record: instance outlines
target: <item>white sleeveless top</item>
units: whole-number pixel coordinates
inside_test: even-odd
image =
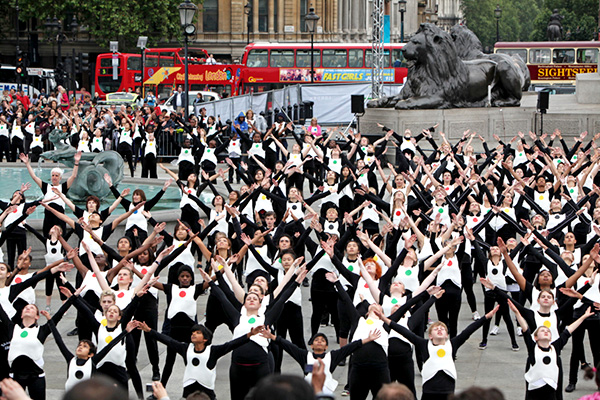
[[[533,390],[548,385],[555,389],[557,388],[557,384],[559,377],[559,370],[557,362],[558,356],[553,346],[550,346],[549,351],[542,351],[538,345],[535,345],[534,352],[535,364],[531,365],[529,369],[524,376],[528,384],[528,390]]]
[[[77,357],[73,357],[69,363],[68,368],[67,375],[67,379],[65,383],[65,391],[69,390],[78,383],[91,378],[93,370],[93,363],[91,357],[81,366],[77,365]]]
[[[197,353],[194,349],[194,344],[190,343],[187,350],[186,355],[187,362],[185,368],[183,378],[183,386],[186,387],[196,382],[208,389],[215,390],[216,374],[216,369],[209,369],[207,366],[210,356],[211,349],[211,345],[205,347],[204,351]]]
[[[38,340],[39,326],[36,326],[28,328],[22,328],[18,325],[14,326],[13,334],[8,354],[8,361],[10,366],[19,356],[25,356],[29,358],[39,367],[43,370],[44,362],[43,358],[44,350],[44,345]]]
[[[123,338],[122,341],[110,350],[108,354],[99,362],[97,366],[100,367],[104,364],[109,362],[121,367],[125,367],[126,351],[125,341]],[[116,337],[123,331],[119,324],[114,331],[110,332],[107,329],[105,325],[101,324],[96,335],[93,337],[96,338],[97,351],[101,351],[105,347]]]
[[[424,362],[422,370],[422,379],[424,384],[435,376],[438,371],[443,371],[452,378],[456,380],[457,375],[455,363],[452,358],[452,353],[453,349],[450,340],[447,340],[445,344],[441,345],[435,346],[430,339],[428,346],[429,358]]]

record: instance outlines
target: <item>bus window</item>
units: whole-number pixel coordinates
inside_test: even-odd
[[[396,68],[406,67],[406,64],[405,59],[401,50],[402,49],[394,49],[392,50],[393,56],[393,67]]]
[[[268,50],[251,50],[248,55],[247,60],[247,66],[254,68],[262,68],[268,66]]]
[[[389,68],[391,63],[390,60],[390,51],[388,50],[384,50],[383,66],[381,67],[385,68]],[[368,49],[370,50],[366,50],[365,59],[365,67],[370,68],[372,67],[372,50]]]
[[[598,63],[598,58],[599,50],[597,49],[578,49],[577,52],[577,63],[583,63],[594,64]]]
[[[112,59],[110,58],[101,58],[100,61],[100,67],[106,68],[111,67],[112,67]],[[120,67],[120,58],[117,58],[119,65]]]
[[[310,50],[296,50],[296,67],[301,68],[310,68],[311,64]],[[313,55],[314,53],[313,59],[315,69],[316,68],[320,67],[320,50],[314,50]]]
[[[270,65],[271,67],[290,68],[294,66],[294,54],[293,50],[271,50],[271,58]]]
[[[172,53],[161,53],[160,56],[159,63],[160,67],[170,67],[174,66],[175,63],[174,58],[174,54]]]
[[[351,68],[362,68],[363,66],[363,50],[361,49],[350,49],[349,52],[349,65],[347,65]]]
[[[146,56],[145,63],[145,68],[154,68],[158,66],[158,57],[155,56],[151,57]]]
[[[558,64],[568,63],[570,64],[574,63],[575,59],[575,50],[573,49],[554,49],[553,52],[553,63]]]
[[[547,64],[551,63],[550,49],[546,48],[533,48],[529,50],[530,55],[529,62],[529,63],[534,64]]]
[[[127,70],[141,71],[141,57],[130,56],[127,60]]]
[[[323,68],[345,68],[347,65],[347,58],[345,49],[323,49]]]
[[[527,59],[527,49],[497,49],[497,53],[507,54],[511,56],[517,55],[524,61],[528,60]]]

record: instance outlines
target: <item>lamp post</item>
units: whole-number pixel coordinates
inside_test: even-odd
[[[311,40],[311,68],[310,73],[311,79],[311,83],[314,83],[314,34],[317,22],[320,18],[314,11],[314,7],[310,7],[309,12],[305,17],[306,28],[310,32]]]
[[[146,36],[141,36],[139,37],[138,38],[137,47],[141,49],[141,80],[140,82],[141,86],[141,90],[140,92],[143,100],[144,96],[145,97],[144,89],[145,89],[144,85],[144,81],[145,73],[144,75],[145,63],[145,51],[148,39],[148,37]]]
[[[494,15],[496,19],[496,42],[498,42],[500,41],[499,32],[499,21],[501,18],[502,13],[502,9],[500,7],[498,3],[497,6],[495,10],[494,11]]]
[[[47,39],[49,41],[56,41],[57,45],[57,56],[56,69],[60,76],[58,77],[57,84],[59,80],[63,85],[64,73],[69,71],[63,71],[62,56],[62,42],[69,39],[63,30],[63,24],[55,15],[52,19],[48,16],[43,26],[52,33],[52,36]],[[75,15],[74,15],[69,25],[72,33],[76,32],[78,28],[78,23]]]
[[[401,15],[401,27],[400,42],[404,44],[404,15],[406,11],[407,4],[407,0],[399,0],[399,11]]]
[[[188,108],[189,98],[188,69],[188,38],[196,33],[196,27],[193,23],[194,16],[199,8],[189,0],[186,0],[178,6],[181,25],[183,29],[184,39],[184,86],[185,84],[184,93],[185,93],[184,108],[185,121],[188,122],[189,116],[189,112]]]
[[[250,42],[250,34],[252,18],[251,13],[252,15],[252,5],[249,0],[244,7],[244,13],[247,17],[247,44],[251,43]]]

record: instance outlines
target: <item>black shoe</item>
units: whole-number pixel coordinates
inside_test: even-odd
[[[160,378],[161,376],[159,371],[154,371],[152,375],[152,379],[150,380],[155,381],[160,381]]]
[[[145,399],[147,400],[159,400],[153,395],[155,394],[152,394]]]
[[[565,388],[565,392],[569,393],[573,392],[576,388],[576,385],[571,383]]]
[[[67,333],[67,336],[77,336],[78,334],[78,329],[77,327],[75,328],[71,331]]]
[[[584,370],[588,368],[591,368],[590,364],[586,362],[582,362],[581,365],[581,370]]]

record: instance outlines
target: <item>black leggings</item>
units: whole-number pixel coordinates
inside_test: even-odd
[[[196,323],[187,316],[183,317],[181,313],[179,313],[173,318],[169,336],[175,340],[186,343],[190,343],[191,339],[191,327]],[[177,354],[175,350],[170,347],[167,347],[167,354],[161,378],[161,382],[165,388],[172,372]]]
[[[200,218],[198,211],[194,209],[191,205],[187,204],[181,209],[181,216],[180,218],[182,222],[186,222],[190,227],[192,232],[199,233],[201,230],[198,221]]]
[[[17,375],[15,375],[14,380],[18,383],[25,389],[29,392],[28,393],[32,400],[45,400],[46,396],[46,384],[45,377],[20,377]]]
[[[144,394],[141,379],[141,377],[137,368],[137,347],[133,339],[134,338],[130,336],[126,338],[126,366],[128,375],[131,380],[137,395],[138,399],[143,399]]]
[[[557,400],[556,394],[556,390],[548,385],[546,385],[540,388],[532,390],[527,390],[526,395],[526,400]]]
[[[133,153],[133,150],[131,146],[131,145],[123,142],[119,144],[117,148],[117,152],[120,154],[124,161],[126,160],[128,163],[131,175],[131,177],[134,177]]]
[[[134,320],[143,321],[153,330],[157,330],[158,320],[158,302],[152,294],[148,293],[142,297],[141,303],[136,310]],[[152,366],[153,374],[160,371],[159,364],[159,356],[157,343],[156,339],[149,334],[145,332],[144,337],[149,360]],[[135,356],[137,357],[141,341],[141,330],[135,328],[130,334],[135,344]]]
[[[327,312],[331,315],[331,321],[334,326],[336,333],[336,337],[339,337],[339,322],[337,304],[337,293],[335,292],[313,290],[311,286],[311,299],[313,311],[311,318],[311,333],[312,335],[316,334],[319,330],[321,319],[324,313]],[[313,279],[313,285],[314,283],[314,277]]]
[[[497,296],[493,291],[486,291],[484,294],[484,311],[487,315],[488,312],[492,311],[497,302],[500,306],[497,314],[501,315],[505,322],[511,342],[513,346],[517,345],[514,327],[509,310],[508,304],[504,298]],[[491,320],[486,318],[482,330],[482,342],[486,344]]]
[[[284,338],[286,338],[288,331],[290,335],[291,342],[300,348],[305,350],[306,348],[303,333],[303,316],[301,307],[289,301],[285,303],[283,311],[276,325],[277,336]],[[283,352],[279,352],[275,358],[275,371],[280,372],[282,360]]]
[[[24,153],[25,152],[24,147],[24,143],[22,139],[15,137],[13,137],[11,143],[11,161],[17,161],[20,153]]]
[[[216,328],[223,324],[227,325],[232,332],[233,328],[229,325],[231,324],[223,310],[223,307],[216,296],[211,292],[207,300],[206,311],[206,316],[205,327],[215,333]]]
[[[10,142],[8,138],[4,136],[0,136],[0,162],[2,161],[5,156],[7,162],[8,162],[12,161],[10,157]]]
[[[231,400],[243,400],[251,389],[264,377],[272,373],[272,366],[268,362],[249,365],[242,365],[231,361],[229,372]]]
[[[183,398],[187,398],[188,396],[197,391],[199,391],[206,394],[210,399],[210,400],[214,400],[216,399],[216,395],[214,391],[203,386],[197,382],[195,382],[183,388]]]
[[[464,260],[461,264],[461,281],[466,298],[472,313],[477,310],[476,305],[476,298],[473,289],[473,273],[471,265],[471,258],[465,255],[463,258],[469,261]]]
[[[570,358],[569,384],[577,384],[578,373],[580,366],[580,361],[585,359],[584,340],[585,332],[587,331],[593,358],[594,366],[597,366],[600,361],[600,343],[598,339],[600,336],[600,321],[591,318],[583,321],[580,327],[573,332],[572,337],[572,350]]]
[[[142,158],[142,171],[141,178],[157,178],[157,166],[156,157],[152,152]]]
[[[416,398],[415,377],[412,346],[398,338],[390,338],[389,341],[388,363],[389,365],[390,381],[396,381],[407,386],[413,393]]]
[[[6,242],[7,254],[7,261],[9,265],[13,270],[15,265],[14,263],[17,255],[22,253],[26,249],[27,245],[27,240],[26,233],[23,228],[17,227],[13,232],[8,234]],[[23,230],[23,232],[15,232],[18,230]]]
[[[116,383],[128,392],[128,377],[126,368],[122,367],[110,362],[107,362],[97,369],[98,374],[104,375],[116,381]]]
[[[369,364],[365,365],[357,364],[352,364],[352,367],[349,378],[351,398],[353,400],[363,400],[367,398],[370,391],[374,399],[384,383],[390,383],[390,372],[387,363],[385,364]]]
[[[439,320],[445,324],[448,328],[451,339],[457,335],[458,325],[458,320],[461,304],[461,289],[448,279],[441,286],[445,291],[441,298],[435,304]]]

